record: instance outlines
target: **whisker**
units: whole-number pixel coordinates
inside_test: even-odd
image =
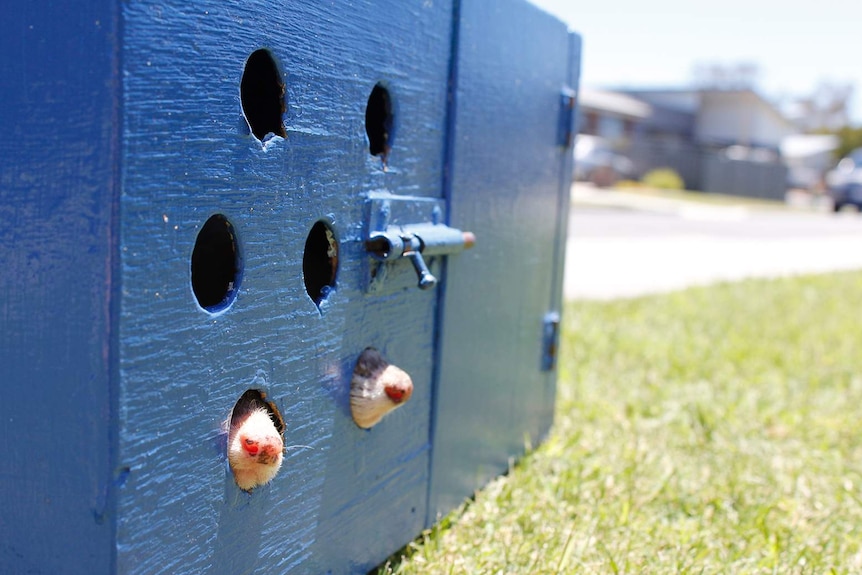
[[[303,445],[292,445],[290,446],[285,446],[284,450],[303,449],[312,449],[313,451],[314,447],[313,446]]]

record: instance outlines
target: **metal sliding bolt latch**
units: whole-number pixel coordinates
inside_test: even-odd
[[[457,253],[474,246],[476,239],[474,234],[449,227],[445,225],[428,223],[404,226],[388,226],[385,231],[376,231],[371,233],[366,243],[366,250],[378,261],[392,261],[404,257],[410,260],[418,277],[418,288],[425,290],[433,288],[438,280],[429,270],[423,256],[448,255]]]

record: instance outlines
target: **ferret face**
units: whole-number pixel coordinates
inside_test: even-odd
[[[228,459],[237,484],[242,489],[248,491],[273,479],[280,469],[283,459],[284,444],[282,438],[265,407],[259,407],[250,411],[246,416],[233,419],[228,440]]]
[[[390,364],[373,348],[366,348],[357,362],[351,382],[351,410],[354,420],[358,426],[367,429],[378,423],[381,418],[410,399],[413,389],[412,381],[408,374],[396,366]]]

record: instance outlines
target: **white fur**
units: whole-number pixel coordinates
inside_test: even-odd
[[[366,429],[373,427],[386,415],[407,401],[412,393],[413,385],[408,374],[396,366],[386,363],[376,350],[366,350],[358,363],[351,382],[350,402],[352,415],[355,422],[359,427]],[[393,386],[404,390],[405,396],[403,401],[395,402],[386,393],[386,386]]]
[[[259,407],[251,412],[230,430],[228,441],[228,459],[237,485],[245,491],[249,491],[272,480],[278,472],[282,464],[284,447],[283,440],[265,407]],[[254,441],[259,449],[256,455],[249,454],[242,445],[247,440]]]

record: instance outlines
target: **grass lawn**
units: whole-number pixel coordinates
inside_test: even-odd
[[[862,573],[862,273],[843,273],[805,278],[742,282],[626,301],[569,303],[565,310],[556,420],[549,439],[452,515],[390,560],[380,573],[426,574],[467,573],[698,573]]]

